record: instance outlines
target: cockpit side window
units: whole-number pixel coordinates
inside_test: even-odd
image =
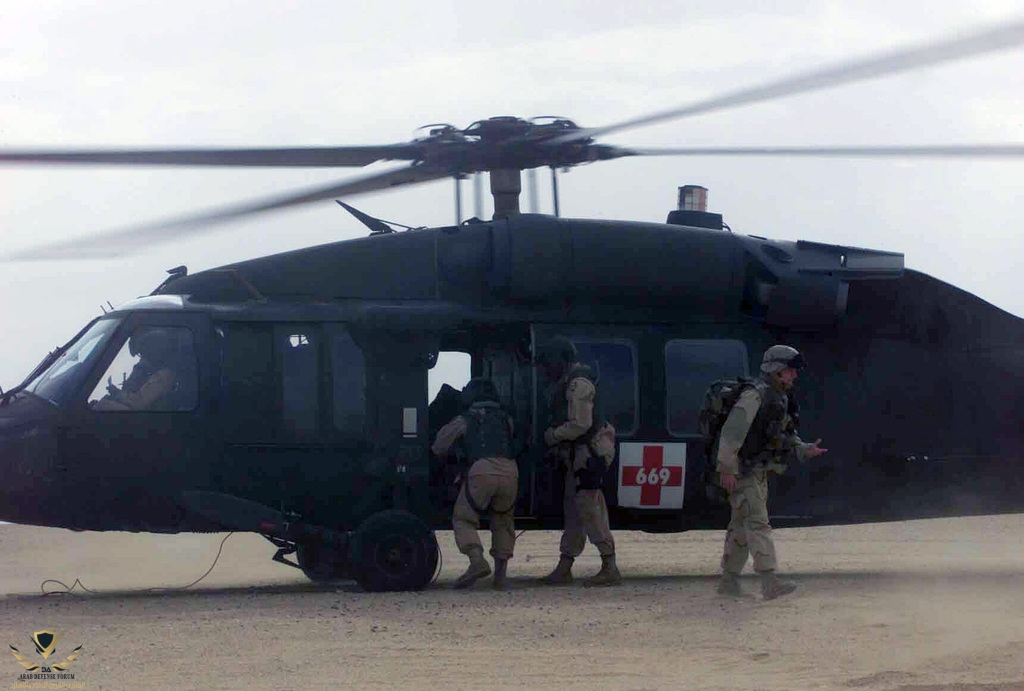
[[[139,326],[133,332],[109,366],[90,396],[88,402],[90,409],[100,412],[189,411],[196,407],[198,396],[197,365],[193,333],[187,327]]]
[[[71,345],[44,371],[26,386],[26,390],[55,404],[62,405],[72,397],[95,361],[103,351],[105,346],[121,322],[120,318],[100,319]]]

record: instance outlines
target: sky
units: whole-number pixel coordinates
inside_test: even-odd
[[[749,1],[714,3],[521,0],[514,3],[381,1],[356,9],[348,3],[186,0],[174,3],[0,0],[0,148],[380,145],[409,141],[421,125],[446,121],[460,127],[494,115],[563,116],[593,128],[827,66],[1009,20],[1020,20],[1020,3],[989,0],[920,3]],[[720,213],[735,232],[792,240],[802,239],[904,252],[907,266],[963,288],[1018,316],[1024,316],[1024,294],[1016,281],[1022,250],[1024,161],[903,160],[690,157],[628,159],[577,167],[560,178],[562,216],[662,222],[675,205],[678,185],[699,184],[709,188],[709,210]],[[1024,48],[894,76],[612,134],[603,143],[641,147],[1024,143]],[[252,257],[364,235],[367,230],[330,201],[225,225],[200,238],[173,239],[131,256],[90,261],[0,262],[1,387],[15,386],[48,351],[66,341],[109,302],[114,306],[155,289],[167,269],[184,263],[193,272]],[[356,176],[377,170],[146,168],[0,165],[0,254]],[[414,226],[450,224],[454,218],[452,183],[442,181],[350,199],[370,215]],[[549,177],[540,173],[540,212],[551,213]],[[467,186],[464,216],[473,213]]]

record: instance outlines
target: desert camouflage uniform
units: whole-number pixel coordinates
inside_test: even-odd
[[[610,529],[608,512],[603,491],[599,489],[578,489],[577,472],[585,467],[593,452],[587,442],[575,442],[590,430],[594,421],[595,386],[587,377],[577,376],[566,383],[562,380],[555,385],[559,388],[565,387],[567,408],[565,421],[547,429],[544,435],[545,444],[560,458],[565,471],[565,490],[563,499],[564,517],[564,528],[560,543],[560,555],[573,559],[581,554],[588,537],[604,558],[615,554],[614,538]],[[570,373],[580,365],[574,365],[570,369]]]
[[[134,387],[129,387],[130,377],[121,391],[111,394],[92,404],[92,409],[99,411],[113,411],[134,410],[138,411],[153,410],[158,401],[174,390],[177,376],[172,369],[165,367],[152,372],[142,383],[136,382]]]
[[[474,504],[482,509],[489,510],[492,539],[491,555],[496,559],[508,560],[513,556],[515,539],[514,520],[514,509],[518,488],[518,468],[514,459],[498,457],[490,457],[477,459],[469,469],[461,488],[453,512],[453,525],[456,544],[461,552],[468,555],[474,547],[482,549],[482,545],[478,532],[480,525],[480,517],[465,494],[470,491]],[[465,435],[467,430],[467,421],[461,414],[440,429],[431,450],[439,457],[445,456],[459,439]],[[509,435],[512,436],[512,424],[509,418]]]
[[[743,570],[749,555],[753,557],[754,571],[761,573],[773,573],[777,566],[776,555],[767,508],[768,484],[767,476],[771,471],[781,472],[785,470],[785,463],[793,459],[804,461],[804,449],[812,445],[802,441],[793,429],[787,414],[781,422],[782,430],[789,430],[774,442],[770,461],[757,463],[748,469],[741,468],[740,452],[771,383],[767,377],[763,376],[753,385],[744,390],[730,412],[722,429],[718,445],[716,468],[719,474],[739,475],[735,488],[730,495],[731,517],[726,536],[721,563],[723,571],[728,574],[737,575]],[[786,408],[786,393],[776,389],[775,396],[782,396],[781,405]]]

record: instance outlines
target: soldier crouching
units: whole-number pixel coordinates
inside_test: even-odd
[[[489,515],[492,538],[491,554],[494,560],[494,576],[492,584],[495,589],[504,589],[506,585],[507,562],[513,557],[515,539],[514,524],[514,510],[518,487],[518,468],[512,453],[513,428],[511,419],[500,406],[497,390],[489,379],[479,378],[470,381],[462,391],[463,412],[440,429],[432,447],[434,454],[441,458],[455,450],[456,444],[467,469],[463,471],[460,491],[453,512],[453,526],[457,548],[471,559],[468,568],[455,582],[454,588],[468,588],[478,580],[491,574],[491,568],[483,555],[483,547],[478,533],[481,515]]]

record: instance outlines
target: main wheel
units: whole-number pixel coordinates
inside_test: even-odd
[[[298,564],[307,577],[317,583],[325,583],[352,577],[347,553],[333,546],[316,541],[302,542],[297,544],[296,557]]]
[[[416,590],[425,587],[432,579],[438,564],[439,550],[434,533],[426,523],[412,513],[400,510],[388,510],[372,515],[363,522],[353,534],[351,548],[351,563],[356,581],[367,591],[383,591]]]

